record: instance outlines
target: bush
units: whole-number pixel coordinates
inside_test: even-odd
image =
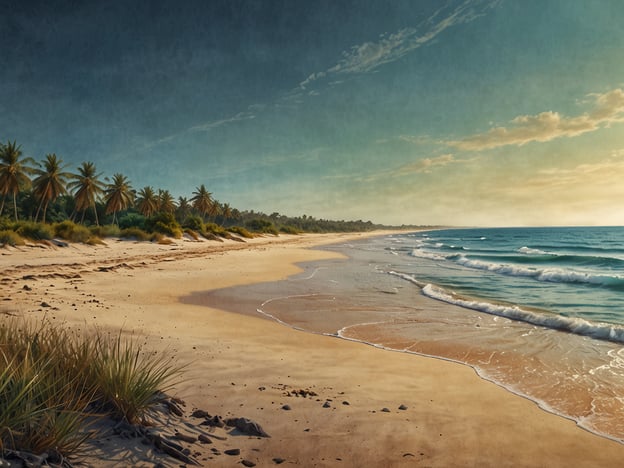
[[[149,234],[141,229],[137,228],[128,228],[120,231],[119,237],[123,239],[133,239],[139,241],[152,241],[153,236]]]
[[[190,216],[183,222],[182,227],[187,228],[200,233],[205,232],[205,226],[203,221],[200,217],[196,216]]]
[[[94,236],[91,230],[85,226],[80,225],[68,220],[53,225],[54,234],[58,237],[73,242],[92,243],[92,239]]]
[[[90,226],[89,228],[92,234],[100,238],[111,237],[119,237],[121,232],[120,228],[116,225],[108,224],[110,225],[98,226]]]
[[[119,219],[119,229],[125,229],[135,227],[145,230],[146,228],[145,223],[146,219],[143,215],[136,213],[128,213]]]
[[[44,240],[51,240],[54,236],[53,230],[51,226],[46,224],[26,221],[21,221],[16,224],[14,229],[22,238],[30,239],[35,241]]]
[[[246,229],[242,227],[236,226],[228,228],[228,231],[249,239],[254,238],[254,235]]]
[[[280,231],[281,232],[287,234],[292,234],[297,235],[302,233],[303,231],[293,226],[289,225],[284,225],[286,226],[281,226]]]
[[[176,220],[173,214],[169,213],[161,212],[152,217],[145,220],[145,229],[150,232],[156,232],[178,238],[182,237],[182,229],[180,225]]]
[[[252,231],[256,232],[269,234],[278,235],[278,232],[272,222],[261,218],[257,218],[251,220],[246,223],[246,227]]]
[[[24,245],[24,241],[15,231],[11,230],[2,230],[0,233],[0,245],[4,246],[7,245],[13,246]]]

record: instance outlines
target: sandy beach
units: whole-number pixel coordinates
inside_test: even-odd
[[[100,246],[71,245],[64,247],[34,245],[0,250],[1,313],[32,318],[42,317],[77,328],[120,329],[144,337],[149,349],[166,349],[178,363],[188,363],[184,380],[171,394],[183,400],[184,416],[167,418],[167,431],[188,434],[193,438],[207,430],[211,442],[180,442],[204,466],[256,466],[349,467],[452,466],[513,467],[606,467],[619,466],[624,455],[624,445],[581,430],[573,422],[545,412],[533,403],[479,378],[470,367],[436,359],[381,350],[356,342],[298,331],[259,316],[235,314],[205,305],[192,305],[181,299],[194,293],[239,285],[283,279],[300,271],[295,263],[333,257],[337,254],[309,247],[359,238],[365,234],[262,237],[245,242],[176,240],[169,245],[110,240]],[[85,466],[180,466],[180,462],[141,444],[139,440],[109,434],[86,446]],[[197,408],[220,418],[247,418],[259,424],[271,437],[248,436],[232,430],[200,424],[207,418],[192,415]]]

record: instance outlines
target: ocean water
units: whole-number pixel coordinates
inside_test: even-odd
[[[472,366],[480,376],[534,401],[544,409],[575,421],[582,428],[624,443],[624,227],[585,228],[459,229],[426,231],[371,238],[347,244],[321,247],[343,253],[345,258],[304,264],[302,273],[282,282],[252,285],[211,292],[197,300],[227,309],[237,302],[237,312],[257,313],[292,327],[370,344],[391,351],[419,354],[460,362]]]

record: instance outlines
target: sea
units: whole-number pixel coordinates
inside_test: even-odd
[[[430,356],[462,363],[472,367],[481,377],[533,401],[545,410],[573,420],[582,428],[624,444],[624,227],[548,227],[544,228],[499,228],[443,229],[411,232],[370,238],[321,248],[342,254],[341,258],[302,264],[303,272],[284,281],[246,286],[239,293],[249,299],[244,306],[266,317],[295,328],[361,342],[390,351]]]

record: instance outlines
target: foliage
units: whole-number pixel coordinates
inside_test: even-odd
[[[15,231],[11,230],[3,229],[5,230],[0,230],[0,245],[3,246],[7,245],[12,246],[17,246],[24,245],[24,241]]]
[[[168,212],[160,212],[152,217],[145,220],[145,229],[150,232],[155,232],[178,238],[182,237],[182,228],[175,218],[173,214]]]
[[[124,229],[132,227],[136,227],[145,230],[146,228],[146,216],[136,213],[128,213],[123,216],[119,218],[119,228]]]
[[[108,224],[110,225],[105,225],[101,226],[99,225],[95,226],[91,226],[89,229],[93,235],[99,238],[114,237],[120,237],[121,229],[116,225]]]
[[[191,216],[187,218],[186,218],[182,225],[185,228],[191,229],[198,232],[204,232],[205,230],[205,226],[203,220],[198,216]]]
[[[123,239],[131,239],[139,241],[151,241],[154,237],[150,234],[149,234],[143,230],[135,227],[130,227],[132,228],[127,228],[120,231],[119,237]]]
[[[280,227],[280,232],[284,233],[285,234],[292,234],[297,235],[302,233],[303,231],[300,229],[296,227],[289,225],[284,225]]]
[[[256,232],[269,234],[278,235],[278,231],[272,222],[268,220],[260,218],[256,218],[250,220],[246,222],[246,227],[252,231]]]
[[[239,235],[245,238],[246,238],[250,239],[255,237],[253,234],[243,227],[235,226],[233,227],[228,228],[228,231]]]
[[[165,353],[147,353],[136,340],[122,338],[121,331],[117,336],[105,335],[97,330],[94,336],[55,326],[46,321],[36,325],[25,321],[10,320],[0,323],[0,424],[0,447],[2,451],[18,450],[39,454],[46,453],[48,460],[58,460],[75,452],[88,436],[88,422],[96,409],[102,415],[134,424],[140,422],[181,375],[182,368],[174,364],[170,356]]]
[[[54,236],[54,232],[52,226],[42,223],[37,223],[29,221],[20,221],[15,224],[14,229],[17,234],[24,238],[36,241],[43,240],[51,240]]]
[[[92,243],[94,235],[90,229],[82,225],[78,225],[71,221],[65,220],[64,222],[53,224],[54,235],[68,241],[75,242]]]

